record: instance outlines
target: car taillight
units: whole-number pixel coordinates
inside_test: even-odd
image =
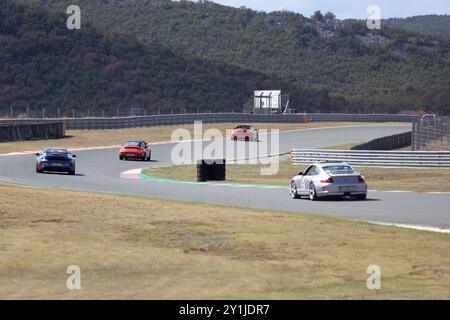
[[[364,183],[365,182],[365,178],[363,176],[359,176],[359,178],[358,176],[359,182]]]
[[[334,183],[334,181],[331,177],[325,180],[322,180],[320,181],[321,183],[330,184]]]

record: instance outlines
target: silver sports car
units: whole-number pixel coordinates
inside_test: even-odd
[[[350,165],[343,163],[320,162],[310,165],[305,172],[301,172],[292,179],[290,190],[291,197],[295,199],[308,195],[311,200],[316,200],[320,198],[329,196],[352,197],[362,200],[367,199],[368,188],[364,177],[358,172],[353,169]]]

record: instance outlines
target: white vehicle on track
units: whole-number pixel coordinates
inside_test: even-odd
[[[312,200],[317,200],[324,197],[353,197],[360,200],[366,200],[368,192],[368,187],[364,177],[349,165],[344,163],[319,162],[309,166],[305,172],[301,172],[291,180],[290,191],[291,197],[295,199],[307,196]]]

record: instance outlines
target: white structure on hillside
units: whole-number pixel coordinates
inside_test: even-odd
[[[254,113],[261,114],[265,114],[282,113],[282,95],[281,90],[265,90],[261,91],[254,91]]]

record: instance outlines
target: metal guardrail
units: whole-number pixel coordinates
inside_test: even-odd
[[[316,162],[345,162],[352,165],[363,166],[390,167],[408,167],[431,168],[450,168],[450,152],[427,152],[405,151],[350,151],[306,149],[291,149],[292,164],[308,164]]]
[[[67,129],[72,130],[114,129],[171,125],[191,124],[195,121],[201,121],[205,123],[294,123],[317,122],[387,122],[413,122],[418,117],[406,115],[366,114],[297,114],[275,115],[250,114],[240,113],[200,113],[198,114],[181,114],[157,115],[137,117],[107,118],[75,118],[53,119],[22,119],[0,120],[0,123],[11,124],[28,124],[29,122],[63,120]]]

